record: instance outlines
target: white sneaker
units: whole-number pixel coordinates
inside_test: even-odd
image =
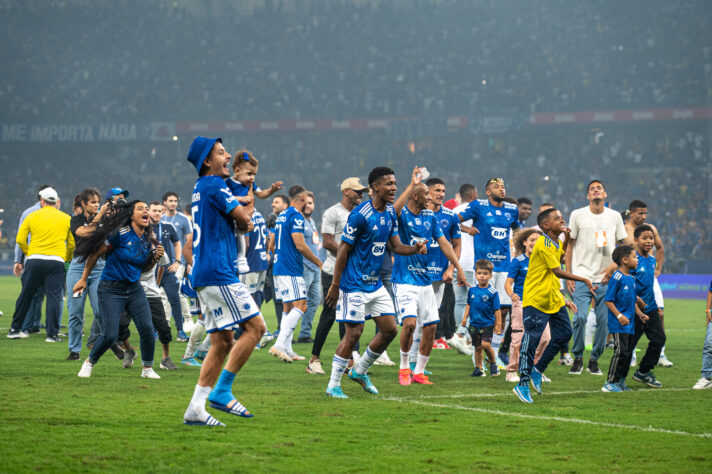
[[[542,374],[542,382],[549,383],[551,383],[551,379],[550,379],[544,374]]]
[[[663,367],[672,367],[673,363],[664,355],[666,354],[661,354],[658,361],[657,365]]]
[[[250,272],[250,268],[246,258],[247,257],[241,256],[237,258],[238,272],[241,274],[245,274]]]
[[[286,354],[294,361],[301,361],[305,360],[305,357],[300,355],[296,353],[291,349],[287,349]]]
[[[376,360],[373,365],[390,366],[395,366],[395,363],[389,358],[388,353],[384,351]]]
[[[468,348],[463,338],[455,334],[454,336],[446,341],[448,345],[454,348],[461,354],[468,355]]]
[[[141,376],[142,378],[157,379],[161,379],[161,377],[154,371],[152,367],[145,368],[145,366],[142,370]]]
[[[317,359],[312,362],[309,362],[306,369],[306,373],[319,375],[323,375],[326,373],[323,369],[321,361]]]
[[[520,379],[519,375],[515,372],[507,372],[506,376],[505,378],[506,382],[513,382],[517,383],[521,380]]]
[[[188,334],[190,334],[195,325],[195,324],[192,318],[189,318],[185,319],[184,317],[183,326],[183,331]]]
[[[86,359],[83,363],[81,368],[78,374],[78,377],[83,378],[88,378],[91,376],[94,365],[95,364],[93,364],[87,360]]]
[[[352,353],[352,357],[354,364],[358,364],[359,361],[361,357],[358,351],[353,351]]]
[[[708,389],[712,388],[712,380],[702,377],[696,383],[692,388],[695,389]]]

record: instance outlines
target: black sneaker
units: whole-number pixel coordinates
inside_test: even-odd
[[[129,350],[125,352],[125,356],[123,364],[123,368],[128,368],[132,366],[135,358],[137,357],[137,354],[135,350],[131,349],[129,349]]]
[[[19,331],[11,329],[10,330],[6,337],[9,339],[18,339],[22,337]]]
[[[582,358],[575,358],[572,366],[569,372],[569,374],[573,374],[577,375],[582,373],[583,369],[583,363]]]
[[[110,347],[115,356],[118,360],[123,360],[125,356],[125,354],[124,350],[120,347],[118,343],[114,342]]]
[[[608,349],[614,349],[615,347],[614,343],[611,341],[609,342],[607,342],[605,347]]]
[[[598,368],[597,360],[590,359],[588,364],[587,371],[588,372],[593,375],[602,375],[602,371]]]
[[[310,337],[299,337],[296,341],[296,343],[313,343],[314,341],[314,339]]]
[[[67,358],[65,359],[68,361],[78,360],[80,359],[80,355],[79,353],[70,351],[70,352]]]

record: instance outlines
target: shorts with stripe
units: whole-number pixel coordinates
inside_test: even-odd
[[[299,300],[306,299],[307,295],[307,291],[305,281],[302,276],[296,276],[274,275],[275,299],[284,303],[293,302]]]
[[[219,286],[206,286],[197,289],[200,305],[203,310],[206,331],[210,333],[216,331],[236,328],[238,324],[260,315],[260,311],[245,285],[241,283],[234,283],[229,285]]]
[[[256,272],[252,272],[245,274],[240,274],[240,281],[247,286],[251,294],[253,294],[260,291],[264,291],[267,270]]]
[[[436,324],[440,321],[436,296],[432,285],[426,285],[422,286],[398,283],[393,284],[394,297],[399,324],[402,325],[404,320],[411,317],[415,317],[420,325],[425,326]]]
[[[384,286],[372,292],[358,292],[360,291],[349,292],[339,291],[339,299],[336,306],[336,321],[355,323],[363,323],[368,319],[383,316],[395,316],[395,311],[392,299]]]

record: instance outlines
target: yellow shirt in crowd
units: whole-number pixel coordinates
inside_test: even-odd
[[[75,245],[73,236],[70,230],[70,216],[51,205],[47,205],[29,214],[22,223],[17,233],[16,242],[27,257],[57,257],[56,260],[71,261]],[[32,234],[29,246],[27,245],[28,234]]]

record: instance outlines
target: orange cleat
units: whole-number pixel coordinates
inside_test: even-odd
[[[433,385],[433,384],[429,379],[427,375],[420,373],[422,374],[415,374],[412,379],[412,382],[427,385]]]
[[[404,386],[412,384],[411,383],[412,371],[409,369],[400,369],[398,374],[399,384]]]

